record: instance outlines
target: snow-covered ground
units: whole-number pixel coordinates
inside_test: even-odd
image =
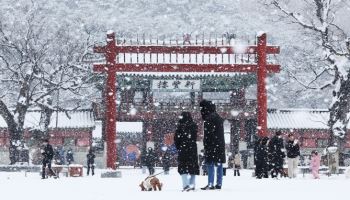
[[[66,199],[99,200],[130,199],[199,199],[203,200],[208,199],[222,199],[226,198],[235,199],[281,199],[285,200],[294,199],[311,199],[315,200],[326,199],[349,199],[350,179],[346,179],[344,175],[334,176],[328,177],[323,175],[320,180],[313,180],[309,174],[304,177],[301,173],[297,179],[287,179],[283,178],[278,180],[266,179],[258,180],[251,177],[252,171],[248,170],[241,170],[241,177],[234,177],[232,169],[228,171],[228,175],[224,177],[223,189],[220,191],[201,191],[199,188],[206,185],[206,176],[197,176],[197,190],[193,192],[181,192],[181,180],[177,173],[176,168],[172,168],[169,175],[159,175],[160,180],[164,185],[163,191],[159,192],[141,192],[138,184],[145,178],[140,169],[121,169],[122,173],[122,178],[100,178],[100,169],[94,177],[82,177],[78,178],[70,177],[62,177],[58,179],[52,179],[41,180],[38,173],[27,173],[26,177],[24,172],[0,172],[0,199],[25,200],[39,199],[60,200]],[[160,172],[160,168],[156,172]]]

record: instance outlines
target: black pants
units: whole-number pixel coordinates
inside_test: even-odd
[[[280,173],[282,177],[284,175],[283,168],[277,167],[278,168],[273,168],[271,172],[271,177],[273,178],[277,178]]]
[[[153,166],[147,166],[149,171],[149,174],[152,175],[154,174],[155,170]]]
[[[256,178],[260,179],[263,178],[268,178],[268,166],[263,164],[259,164],[259,162],[256,166],[256,168],[255,172]]]
[[[87,163],[87,175],[89,175],[90,169],[91,168],[92,175],[94,175],[94,163]]]
[[[52,175],[56,176],[55,172],[52,170],[51,165],[51,159],[45,159],[43,160],[42,171],[42,177],[43,179],[46,178],[46,166],[48,167],[49,171]]]
[[[239,169],[234,169],[234,176],[237,176],[235,175],[240,176],[240,172]]]

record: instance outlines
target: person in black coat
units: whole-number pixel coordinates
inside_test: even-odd
[[[208,185],[200,189],[206,190],[215,189],[221,189],[222,185],[223,169],[223,165],[226,161],[225,148],[224,132],[223,123],[223,119],[217,114],[216,110],[216,106],[211,101],[203,100],[200,103],[202,119],[204,120],[204,137],[203,142],[204,146],[205,162],[207,166],[208,176]],[[217,183],[214,188],[214,178],[215,170],[214,166],[217,166],[216,175],[217,173]]]
[[[90,149],[88,154],[87,155],[87,174],[88,176],[91,168],[92,176],[94,176],[94,160],[96,156],[95,155],[92,149]]]
[[[73,152],[72,148],[69,148],[68,152],[67,150],[66,158],[68,165],[69,165],[74,162],[74,159]]]
[[[195,188],[195,175],[199,175],[198,155],[196,142],[197,136],[197,131],[198,129],[189,112],[183,112],[180,117],[174,137],[174,142],[178,152],[178,171],[182,178],[183,188],[185,191],[194,190]]]
[[[54,152],[52,147],[49,143],[49,139],[48,141],[47,139],[43,141],[43,146],[44,146],[42,150],[41,151],[43,157],[42,164],[42,179],[45,179],[46,177],[46,170],[45,172],[46,166],[47,166],[51,174],[53,174],[56,179],[57,176],[53,170],[52,171],[51,164],[54,154]]]
[[[288,177],[291,178],[295,178],[297,175],[297,169],[299,161],[300,151],[300,149],[299,144],[297,139],[295,139],[294,134],[290,133],[288,136],[288,140],[286,144],[287,155],[288,165]]]
[[[264,138],[258,140],[255,150],[255,162],[256,170],[255,168],[256,178],[260,179],[263,178],[268,178],[268,172],[269,168],[268,159],[268,149],[267,144],[269,139],[268,137],[264,137]]]
[[[156,160],[156,156],[152,148],[150,147],[149,146],[148,151],[146,157],[146,165],[149,171],[149,174],[152,175],[154,174],[155,170],[154,168]]]
[[[281,131],[277,131],[274,137],[272,137],[269,143],[269,150],[270,162],[272,171],[271,172],[271,177],[273,178],[277,178],[278,174],[281,173],[281,175],[284,175],[283,166],[285,155],[284,151],[283,150],[284,148],[282,136],[282,132]]]

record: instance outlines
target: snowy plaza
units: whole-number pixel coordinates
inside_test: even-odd
[[[307,199],[317,199],[322,200],[338,198],[345,199],[348,197],[347,191],[349,187],[349,180],[343,175],[329,177],[325,175],[319,180],[312,179],[310,173],[304,176],[300,173],[297,179],[293,179],[283,178],[279,180],[265,179],[267,180],[259,180],[252,178],[252,170],[243,170],[241,177],[234,177],[231,169],[224,178],[223,187],[221,191],[202,191],[198,188],[206,184],[206,176],[199,176],[197,180],[197,190],[193,192],[181,192],[181,179],[175,169],[171,169],[170,175],[158,175],[164,186],[163,191],[149,192],[141,192],[138,185],[146,176],[142,174],[140,169],[121,169],[122,173],[122,178],[112,179],[102,179],[98,176],[100,171],[97,172],[97,176],[91,177],[76,177],[70,178],[64,177],[57,179],[39,180],[39,173],[29,173],[26,178],[24,172],[14,173],[0,173],[0,179],[1,193],[2,197],[8,197],[14,195],[14,199],[37,199],[39,194],[53,200],[68,199],[107,200],[119,198],[154,199],[191,199],[196,198],[205,200],[208,199],[232,198],[239,199],[257,199],[262,198],[291,200],[296,198]],[[16,190],[20,187],[20,192]],[[161,171],[159,168],[156,173]]]
[[[285,200],[306,199],[320,200],[349,199],[350,173],[350,0],[135,0],[0,0],[0,200],[46,199],[51,200],[76,199],[92,200],[133,199],[281,199]]]

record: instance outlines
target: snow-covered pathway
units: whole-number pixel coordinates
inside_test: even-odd
[[[38,173],[32,173],[25,176],[24,172],[14,173],[0,172],[0,199],[23,200],[41,199],[54,200],[72,199],[93,200],[109,200],[129,198],[134,199],[202,199],[200,200],[229,198],[236,199],[281,199],[285,200],[306,199],[312,199],[316,200],[337,198],[340,199],[349,199],[350,179],[345,179],[344,175],[330,177],[322,176],[320,180],[313,180],[310,175],[303,176],[299,174],[299,178],[291,180],[287,179],[274,180],[270,179],[257,180],[251,177],[251,170],[242,170],[242,177],[234,177],[232,171],[228,171],[228,175],[224,177],[224,183],[222,191],[202,191],[198,189],[206,184],[206,177],[202,176],[197,176],[197,190],[194,192],[181,192],[181,180],[175,169],[171,170],[170,175],[159,175],[160,180],[164,185],[163,191],[159,192],[141,192],[138,185],[145,177],[139,169],[122,169],[123,177],[115,179],[104,179],[99,177],[101,170],[93,177],[71,178],[62,177],[59,179],[51,179],[41,180]]]

